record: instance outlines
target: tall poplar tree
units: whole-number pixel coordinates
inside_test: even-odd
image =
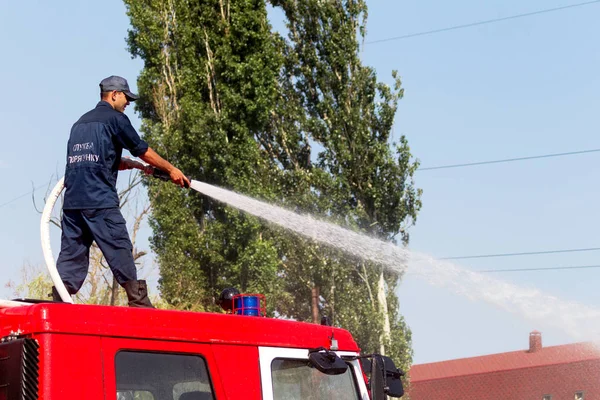
[[[276,167],[262,153],[255,138],[269,122],[272,102],[277,92],[277,76],[280,63],[267,20],[266,6],[263,1],[237,1],[125,0],[132,25],[128,42],[132,54],[143,59],[144,68],[138,82],[141,98],[137,105],[143,121],[142,132],[150,144],[193,178],[263,198],[272,196],[271,184]],[[214,307],[213,297],[224,287],[234,284],[244,291],[259,291],[270,295],[279,287],[277,272],[280,262],[276,247],[263,232],[263,227],[258,221],[197,195],[186,193],[172,186],[150,182],[149,191],[154,204],[151,222],[154,233],[152,244],[161,268],[161,290],[164,298],[181,308],[210,309]]]
[[[366,6],[363,0],[271,0],[271,4],[284,12],[289,33],[286,37],[271,31],[264,0],[125,0],[132,25],[128,42],[133,55],[144,59],[144,68],[137,84],[142,97],[138,104],[145,138],[171,161],[194,178],[336,222],[348,228],[392,242],[408,243],[407,227],[415,221],[420,205],[420,192],[414,187],[412,177],[416,167],[404,136],[393,144],[390,135],[398,102],[403,92],[396,74],[392,88],[378,81],[373,69],[362,65],[358,51],[366,22]],[[300,320],[315,321],[324,313],[336,324],[350,330],[365,352],[384,352],[400,360],[405,368],[411,361],[410,332],[398,311],[398,301],[394,292],[400,276],[368,261],[358,260],[258,221],[204,197],[167,185],[149,182],[149,190],[153,205],[151,222],[154,232],[152,243],[161,267],[161,291],[164,298],[179,308],[213,309],[213,298],[223,287],[234,285],[245,291],[259,291],[268,295],[269,312]]]
[[[367,7],[364,0],[303,0],[273,0],[271,4],[282,9],[286,17],[288,34],[285,40],[285,60],[282,89],[286,99],[294,99],[301,113],[289,129],[295,129],[319,150],[312,171],[311,192],[319,198],[312,203],[318,206],[318,212],[345,226],[394,243],[398,237],[403,245],[409,242],[407,227],[414,223],[421,205],[420,191],[413,186],[413,174],[418,166],[412,160],[406,137],[400,137],[398,143],[393,143],[390,137],[398,102],[403,94],[399,77],[393,72],[393,88],[379,82],[373,69],[362,64],[359,54],[361,41],[365,36]],[[321,307],[355,335],[364,350],[385,352],[401,358],[405,367],[411,360],[410,333],[398,311],[398,303],[395,291],[400,276],[377,265],[336,253],[322,253],[317,250],[308,253],[316,255],[313,263],[304,264],[299,260],[291,272],[298,277],[287,281],[305,293],[307,284],[312,286],[312,295],[319,294]],[[310,299],[306,292],[302,298]]]

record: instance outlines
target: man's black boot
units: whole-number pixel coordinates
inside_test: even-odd
[[[62,299],[55,286],[52,286],[52,291],[51,296],[53,301],[58,302],[64,302]]]
[[[128,300],[128,305],[131,307],[135,307],[154,308],[148,297],[147,286],[145,280],[133,280],[126,282],[123,286],[127,294]]]

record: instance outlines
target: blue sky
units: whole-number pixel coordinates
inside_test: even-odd
[[[398,69],[407,92],[399,105],[394,135],[407,135],[413,152],[423,167],[600,148],[598,116],[600,83],[599,3],[562,11],[415,38],[367,45],[362,58],[377,70],[380,80],[391,82],[391,70]],[[3,179],[0,204],[46,182],[54,172],[62,174],[67,136],[72,123],[97,102],[99,80],[114,73],[128,78],[133,88],[143,62],[131,59],[124,40],[129,24],[121,1],[89,2],[67,1],[51,2],[0,2],[0,34],[3,52],[0,74],[4,79],[0,107],[1,135],[0,168]],[[416,184],[424,190],[423,207],[416,226],[411,230],[411,248],[437,257],[598,247],[600,191],[597,182],[599,153],[463,168],[417,172]],[[529,331],[542,330],[544,345],[564,344],[573,340],[557,328],[533,323],[479,301],[471,301],[430,285],[409,274],[399,288],[401,310],[412,329],[416,363],[527,348]],[[577,1],[557,0],[463,0],[455,2],[436,0],[369,1],[368,41],[566,5]],[[42,264],[39,240],[39,217],[28,196],[0,208],[0,282],[18,279],[22,263]],[[533,287],[564,299],[600,309],[600,269],[499,273],[494,276],[525,287]],[[462,260],[460,264],[471,269],[530,268],[598,264],[598,251],[540,256]],[[132,108],[126,111],[137,128],[140,122]],[[0,297],[10,296],[9,291],[0,286]],[[58,253],[58,239],[54,236],[54,252]]]
[[[598,90],[600,86],[597,18],[600,14],[598,4],[554,13],[398,41],[366,46],[364,61],[376,67],[382,79],[390,69],[398,69],[403,78],[406,95],[400,106],[395,130],[397,135],[406,134],[423,167],[598,148]],[[598,240],[598,155],[593,154],[455,169],[423,171],[416,175],[418,185],[424,189],[422,212],[412,234],[411,248],[440,257],[512,252],[595,247]],[[545,345],[565,343],[570,340],[559,331],[527,322],[481,303],[470,302],[407,277],[400,289],[401,306],[414,334],[416,361],[429,361],[526,348],[529,330],[542,330]],[[399,1],[392,11],[383,1],[370,1],[369,37],[373,40],[570,4],[564,1]],[[535,287],[562,298],[598,307],[600,299],[596,284],[600,269],[507,273],[493,275],[526,287]],[[467,260],[459,263],[473,269],[526,268],[598,264],[598,252],[540,256]]]

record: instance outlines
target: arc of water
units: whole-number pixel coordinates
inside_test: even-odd
[[[377,263],[402,274],[410,263],[411,272],[420,276],[430,284],[446,288],[457,294],[473,299],[483,300],[506,311],[518,314],[528,319],[557,327],[577,339],[588,339],[597,337],[600,333],[600,310],[574,302],[565,301],[534,288],[525,288],[460,267],[447,261],[443,261],[355,232],[348,230],[336,225],[274,206],[249,197],[198,181],[192,181],[191,188],[214,199],[309,238],[336,248],[354,256]]]

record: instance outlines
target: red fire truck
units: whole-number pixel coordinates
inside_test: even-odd
[[[348,331],[328,326],[242,314],[237,309],[229,314],[208,313],[46,302],[0,301],[0,400],[60,400],[75,399],[98,400],[151,400],[260,399],[267,400],[330,399],[349,400],[384,399],[386,395],[400,398],[403,393],[401,375],[389,358],[373,355],[361,357],[358,346]]]
[[[221,304],[227,314],[73,304],[58,274],[50,246],[49,223],[52,209],[63,188],[62,179],[51,193],[43,213],[41,227],[42,247],[50,275],[64,303],[36,300],[0,301],[0,400],[255,400],[298,400],[302,399],[375,400],[403,396],[402,374],[389,358],[378,355],[361,355],[357,345],[348,331],[326,325],[319,325],[265,317],[264,296],[228,290]]]

